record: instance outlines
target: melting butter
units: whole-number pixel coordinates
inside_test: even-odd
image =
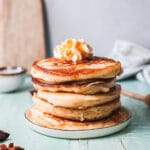
[[[88,44],[82,39],[78,40],[71,38],[69,39],[68,39],[63,42],[54,49],[54,57],[60,59],[74,62],[75,64],[78,61],[84,60],[92,57],[93,55],[91,46]]]

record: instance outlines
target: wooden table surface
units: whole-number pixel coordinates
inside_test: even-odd
[[[4,94],[0,94],[0,129],[7,131],[11,134],[9,138],[5,143],[7,144],[13,141],[17,145],[19,145],[25,148],[25,150],[135,150],[133,149],[140,150],[150,150],[150,109],[143,103],[139,101],[134,100],[130,98],[122,96],[122,105],[126,106],[132,113],[132,120],[128,127],[121,131],[115,134],[108,136],[99,138],[82,140],[73,140],[59,139],[45,136],[37,133],[31,130],[26,121],[24,117],[24,112],[25,114],[26,109],[30,108],[32,104],[32,99],[31,95],[28,90],[32,88],[29,76],[27,78],[24,87],[18,91],[13,93]],[[146,94],[150,92],[150,86],[144,83],[138,81],[134,79],[130,79],[119,83],[123,86],[123,88],[136,92],[138,92],[142,94]]]

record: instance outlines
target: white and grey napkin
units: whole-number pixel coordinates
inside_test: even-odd
[[[112,58],[120,61],[122,65],[123,69],[123,74],[116,79],[121,80],[122,80],[132,76],[136,76],[138,80],[145,81],[150,84],[150,49],[147,49],[141,46],[131,42],[123,41],[119,40],[117,41],[116,41],[110,57]]]

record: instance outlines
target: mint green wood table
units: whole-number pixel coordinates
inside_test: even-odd
[[[24,117],[24,113],[27,109],[31,107],[32,103],[32,99],[31,95],[29,91],[32,87],[29,76],[26,79],[25,86],[17,92],[5,94],[0,94],[0,129],[7,131],[11,134],[9,138],[5,143],[7,144],[13,141],[17,145],[23,146],[26,150],[150,150],[150,109],[143,103],[132,99],[127,97],[122,97],[122,105],[126,106],[132,113],[132,120],[128,127],[118,133],[108,136],[99,138],[84,140],[72,140],[60,139],[44,136],[32,131],[28,125]],[[124,89],[130,90],[142,94],[146,94],[150,92],[150,86],[149,86],[134,79],[124,81],[120,83]]]

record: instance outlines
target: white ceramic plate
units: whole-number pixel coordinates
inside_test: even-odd
[[[78,139],[89,138],[93,138],[109,135],[119,131],[126,127],[129,123],[131,119],[131,113],[129,112],[128,118],[124,121],[116,125],[111,126],[102,128],[91,129],[85,130],[65,130],[49,128],[44,127],[34,123],[27,118],[26,114],[25,112],[25,117],[32,130],[33,130],[41,134],[53,137],[61,138],[72,139]]]

